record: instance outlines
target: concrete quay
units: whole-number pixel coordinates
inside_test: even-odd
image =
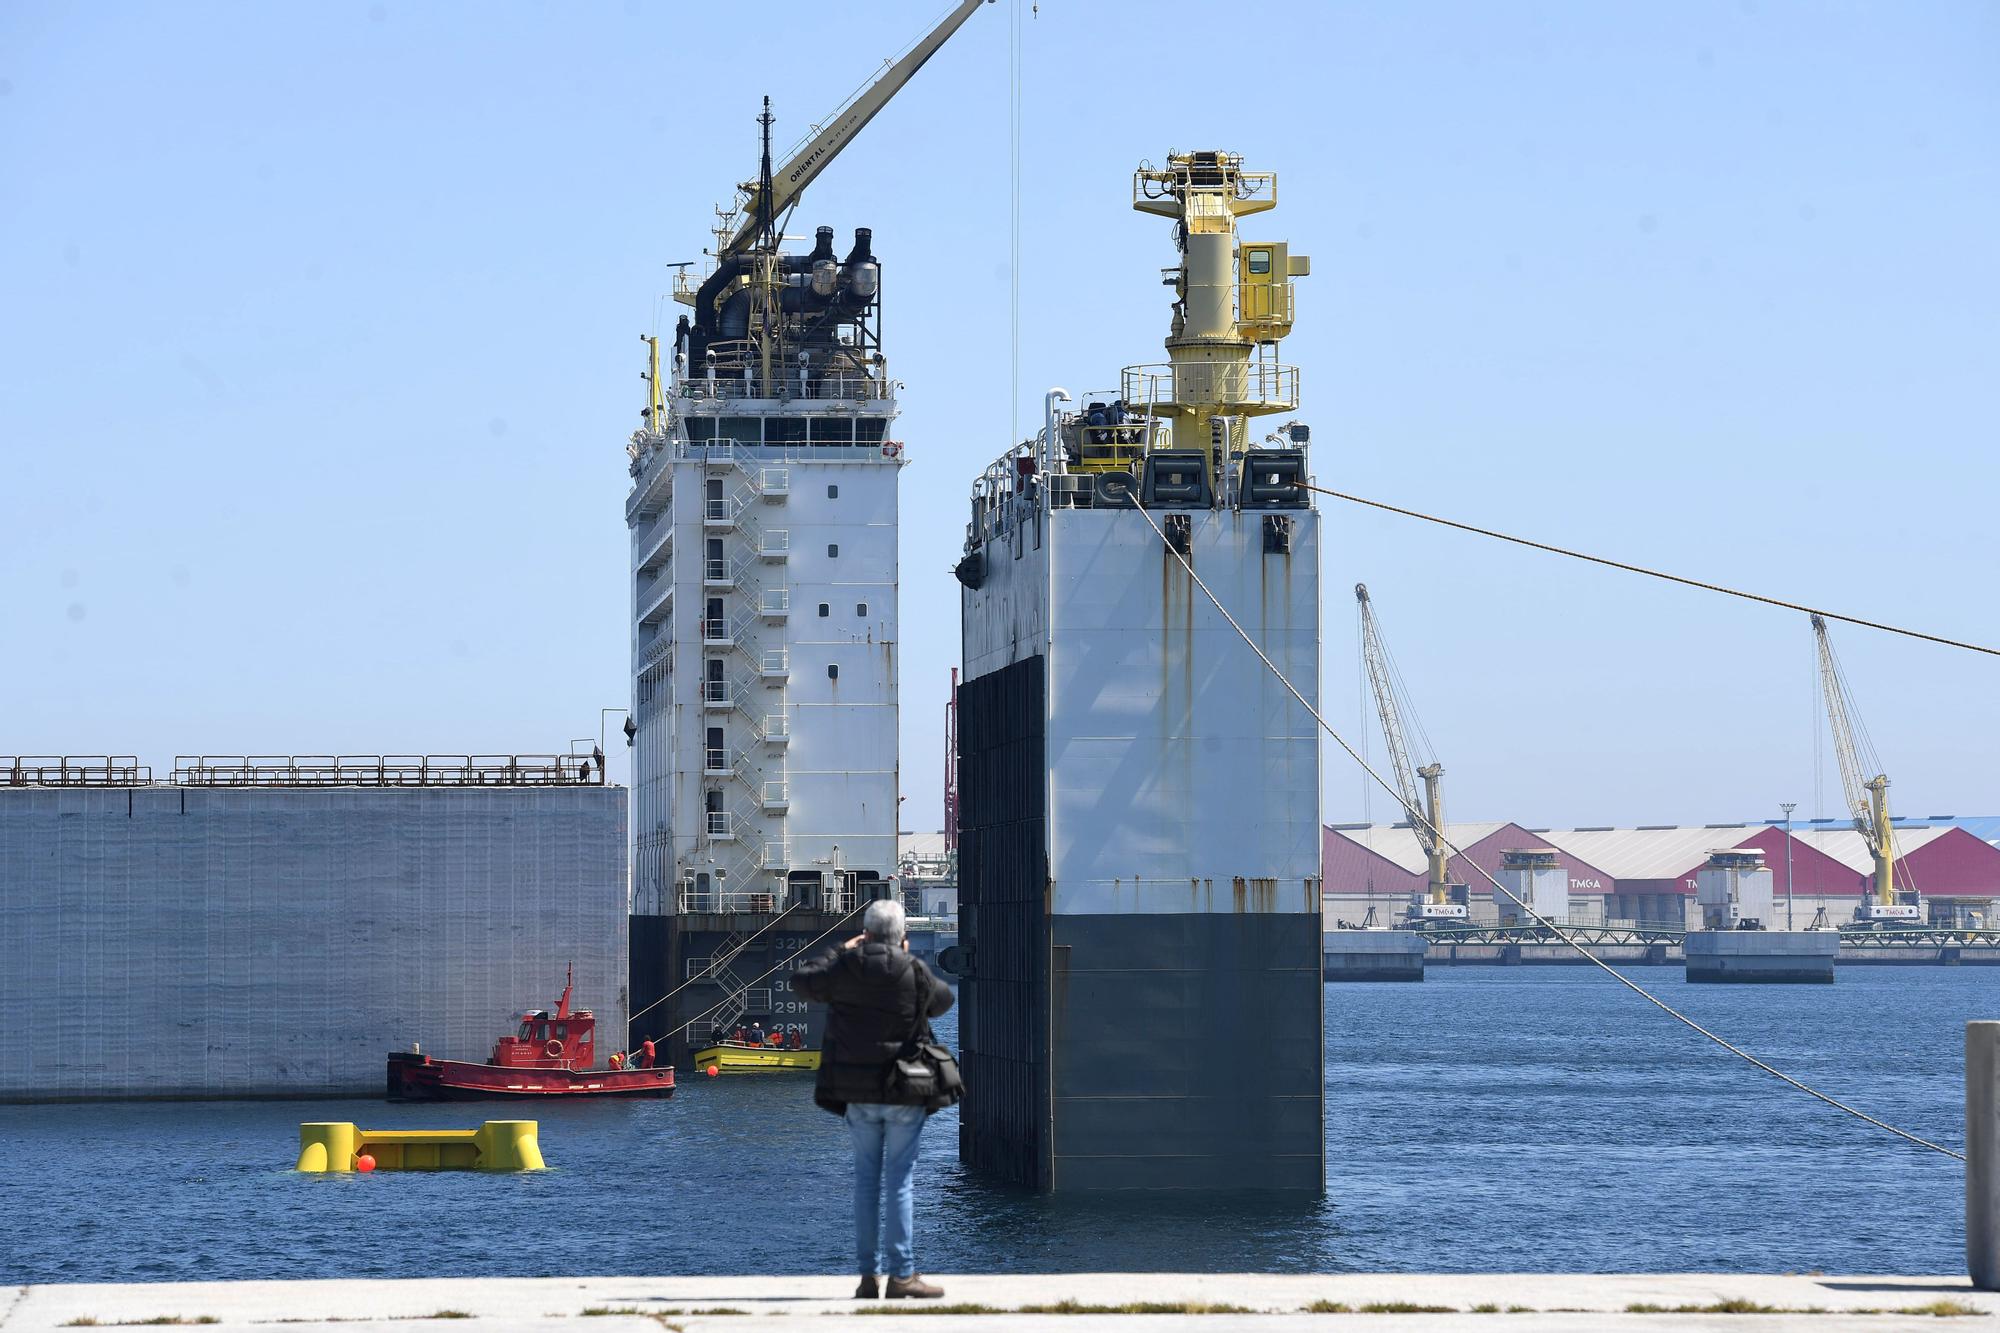
[[[1963,1277],[1680,1274],[1676,1275],[1450,1274],[1231,1275],[1142,1273],[1044,1276],[935,1276],[948,1293],[943,1302],[865,1302],[848,1299],[854,1279],[841,1277],[636,1277],[375,1279],[23,1286],[0,1294],[0,1329],[8,1333],[94,1327],[182,1324],[248,1329],[277,1325],[351,1333],[352,1323],[445,1324],[472,1321],[474,1333],[567,1330],[577,1333],[710,1333],[799,1333],[831,1317],[866,1316],[858,1327],[877,1333],[986,1333],[1003,1328],[1086,1333],[1152,1333],[1156,1330],[1366,1330],[1370,1333],[1455,1333],[1459,1330],[1873,1330],[1991,1328],[2000,1314],[2000,1293],[1973,1291]]]
[[[1350,982],[1422,981],[1428,944],[1422,935],[1412,931],[1400,930],[1339,929],[1323,932],[1323,977],[1326,982]]]
[[[1688,982],[1747,983],[1833,983],[1840,940],[1836,933],[1829,931],[1706,930],[1689,932],[1684,941]]]

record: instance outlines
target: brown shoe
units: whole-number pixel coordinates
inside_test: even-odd
[[[877,1277],[872,1274],[863,1274],[855,1293],[855,1299],[871,1300],[880,1298],[880,1293]]]
[[[943,1289],[928,1283],[918,1274],[907,1278],[890,1277],[887,1284],[886,1297],[890,1299],[903,1298],[938,1298],[944,1295]]]

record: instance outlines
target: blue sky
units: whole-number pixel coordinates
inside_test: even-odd
[[[904,826],[936,828],[947,668],[957,660],[955,560],[969,481],[1055,382],[1083,390],[1162,353],[1166,227],[1128,209],[1132,166],[1186,147],[1228,147],[1281,174],[1281,206],[1258,226],[1314,259],[1286,359],[1301,363],[1322,484],[1988,644],[2000,640],[2000,454],[2000,10],[1986,4],[1201,4],[1021,6],[1022,248],[1019,400],[1009,380],[1009,35],[1015,0],[983,9],[808,193],[792,227],[872,225],[885,266],[888,354],[904,391]],[[651,4],[10,5],[0,9],[0,751],[28,753],[543,751],[597,732],[600,708],[628,701],[623,445],[640,405],[641,334],[655,326],[671,262],[697,258],[715,205],[752,168],[757,97],[770,91],[787,144],[939,13],[943,3],[769,4],[769,46],[744,50],[742,9]],[[1360,714],[1351,584],[1365,579],[1448,777],[1452,815],[1543,824],[1733,819],[1799,800],[1801,817],[1840,812],[1830,754],[1814,794],[1812,645],[1804,620],[1338,506],[1327,511],[1324,689],[1331,721],[1352,731]],[[1838,641],[1902,814],[1999,810],[2000,661],[1847,629]],[[1328,761],[1327,817],[1361,818],[1363,789],[1343,760]]]

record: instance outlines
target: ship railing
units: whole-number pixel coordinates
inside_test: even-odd
[[[653,567],[664,563],[670,554],[675,531],[674,518],[670,508],[664,508],[649,522],[634,529],[632,543],[633,563],[635,567]]]
[[[656,665],[671,652],[674,642],[671,634],[657,633],[653,638],[643,643],[638,655],[638,666],[641,671]]]
[[[135,756],[0,756],[0,786],[20,786],[103,787],[149,785],[152,781],[152,767],[138,763]]]
[[[750,399],[788,401],[873,401],[891,397],[893,382],[887,376],[858,371],[803,378],[794,375],[775,375],[767,384],[753,366],[717,364],[713,379],[700,370],[682,375],[673,387],[676,395],[684,400],[722,402]]]
[[[640,624],[656,624],[669,618],[674,589],[670,566],[661,566],[650,576],[636,584],[634,598],[635,610]]]
[[[730,648],[749,632],[758,617],[745,609],[729,619],[706,617],[700,621],[704,647],[719,648]]]
[[[766,914],[778,911],[777,896],[768,890],[703,889],[684,882],[678,895],[679,911],[690,914]],[[718,953],[722,966],[728,964],[728,957]]]
[[[603,772],[590,755],[308,755],[282,756],[176,756],[171,781],[174,785],[202,787],[431,787],[530,786],[602,784]]]
[[[749,933],[739,931],[731,934],[717,947],[711,956],[686,959],[684,981],[693,981],[706,977],[725,977],[730,966],[753,936]]]
[[[1241,170],[1242,154],[1216,153],[1213,161],[1195,162],[1188,158],[1170,159],[1167,167],[1141,167],[1133,176],[1133,195],[1134,205],[1199,188],[1230,184],[1235,198],[1268,198],[1274,202],[1277,197],[1277,179],[1274,171],[1253,172]]]
[[[1288,411],[1296,408],[1300,400],[1299,367],[1258,356],[1245,362],[1225,362],[1125,366],[1121,375],[1121,396],[1129,408],[1211,406],[1225,411],[1231,408],[1253,408],[1260,411]]]
[[[1242,284],[1240,288],[1236,314],[1239,329],[1244,335],[1256,338],[1282,335],[1289,331],[1295,320],[1295,285],[1289,277],[1274,275],[1270,282]]]
[[[899,441],[806,443],[796,442],[762,444],[726,438],[712,441],[677,440],[671,455],[675,460],[685,462],[711,462],[734,459],[742,467],[770,463],[803,463],[854,462],[901,456],[902,446]],[[776,496],[782,492],[763,490],[760,485],[758,495]],[[782,494],[790,495],[788,478]]]

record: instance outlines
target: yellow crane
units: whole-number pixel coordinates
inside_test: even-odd
[[[1164,167],[1141,166],[1133,178],[1133,208],[1172,220],[1180,263],[1162,275],[1173,296],[1167,363],[1127,367],[1122,374],[1119,411],[1171,425],[1174,449],[1204,452],[1211,492],[1220,495],[1222,478],[1250,447],[1249,417],[1296,410],[1299,400],[1299,368],[1276,361],[1278,344],[1293,329],[1294,278],[1310,275],[1310,261],[1281,241],[1238,240],[1237,219],[1271,210],[1277,203],[1277,173],[1245,170],[1241,154],[1213,150],[1170,154]],[[1147,436],[1126,428],[1085,434],[1077,470],[1103,472],[1132,468]]]
[[[1405,813],[1426,859],[1426,883],[1418,901],[1411,905],[1407,917],[1412,923],[1467,920],[1467,904],[1454,901],[1448,870],[1450,851],[1445,839],[1441,781],[1444,770],[1435,760],[1414,768],[1404,733],[1398,674],[1384,644],[1366,584],[1355,585],[1361,628],[1361,651]],[[1420,798],[1417,785],[1419,778],[1424,788]]]
[[[1863,728],[1857,735],[1851,692],[1832,646],[1824,619],[1816,614],[1810,616],[1818,651],[1821,684],[1845,796],[1854,825],[1871,852],[1873,864],[1868,893],[1855,915],[1856,922],[1878,926],[1920,923],[1922,911],[1921,896],[1912,886],[1897,887],[1894,835],[1887,799],[1888,780]],[[1869,767],[1878,770],[1873,778],[1862,777]]]

